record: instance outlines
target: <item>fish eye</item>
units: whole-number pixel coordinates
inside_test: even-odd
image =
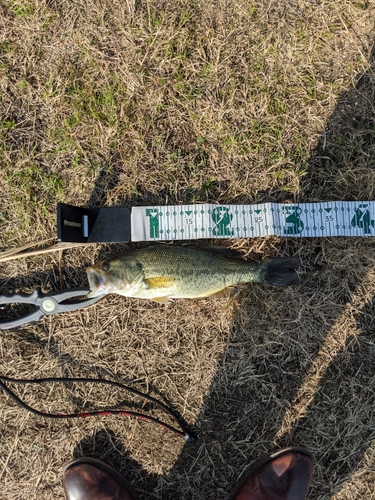
[[[108,271],[110,267],[110,264],[108,262],[104,262],[101,267],[103,271]]]

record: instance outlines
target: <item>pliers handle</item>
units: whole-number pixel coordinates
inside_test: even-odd
[[[88,298],[83,297],[89,293],[90,288],[72,288],[60,291],[51,291],[45,294],[39,289],[34,290],[31,294],[21,292],[13,294],[6,293],[0,296],[0,305],[7,304],[19,304],[24,303],[36,306],[35,310],[18,318],[1,320],[0,323],[0,330],[6,330],[21,326],[27,323],[39,321],[45,315],[49,315],[64,312],[70,312],[75,311],[93,304],[98,301],[101,297]],[[75,301],[73,297],[78,297]]]

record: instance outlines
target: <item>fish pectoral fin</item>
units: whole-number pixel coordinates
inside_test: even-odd
[[[167,304],[173,301],[174,300],[170,299],[166,296],[162,297],[156,297],[149,300],[151,300],[158,303]]]
[[[223,297],[227,298],[236,296],[240,291],[238,288],[231,286],[230,287],[224,288],[224,289],[207,296],[210,297],[219,298]]]
[[[175,285],[175,280],[172,278],[168,277],[164,277],[160,276],[162,277],[156,277],[145,279],[144,281],[145,285],[146,283],[147,289],[162,288],[169,288]]]

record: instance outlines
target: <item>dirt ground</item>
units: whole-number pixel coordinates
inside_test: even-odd
[[[2,250],[56,237],[56,203],[92,206],[127,206],[155,204],[289,202],[375,199],[375,149],[374,0],[317,0],[247,1],[153,0],[0,0],[0,245]],[[309,500],[375,499],[375,251],[373,238],[265,238],[213,242],[237,249],[248,259],[297,255],[302,259],[300,286],[284,289],[261,285],[245,286],[235,299],[177,300],[169,306],[111,295],[85,310],[42,318],[39,322],[0,333],[0,374],[15,378],[90,377],[121,381],[168,403],[186,422],[198,441],[188,445],[179,437],[147,422],[115,416],[64,421],[42,419],[18,407],[4,392],[0,392],[0,499],[63,499],[62,470],[74,457],[91,456],[105,461],[127,476],[143,499],[227,499],[246,465],[281,446],[306,446],[316,458]],[[45,290],[87,285],[84,266],[137,245],[92,245],[0,264],[1,291],[30,291],[39,285]],[[117,389],[57,384],[11,387],[31,406],[47,412],[71,412],[121,406],[148,409]],[[156,409],[150,414],[171,421]]]

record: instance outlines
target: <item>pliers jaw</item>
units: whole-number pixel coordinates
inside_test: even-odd
[[[65,312],[72,312],[91,305],[103,297],[86,298],[85,296],[90,292],[89,288],[71,288],[60,291],[52,291],[45,294],[39,289],[34,290],[30,295],[22,292],[14,294],[5,294],[0,296],[0,304],[21,304],[21,303],[33,305],[37,308],[34,311],[14,319],[7,319],[0,321],[0,330],[6,330],[18,327],[31,322],[39,321],[43,316]]]

